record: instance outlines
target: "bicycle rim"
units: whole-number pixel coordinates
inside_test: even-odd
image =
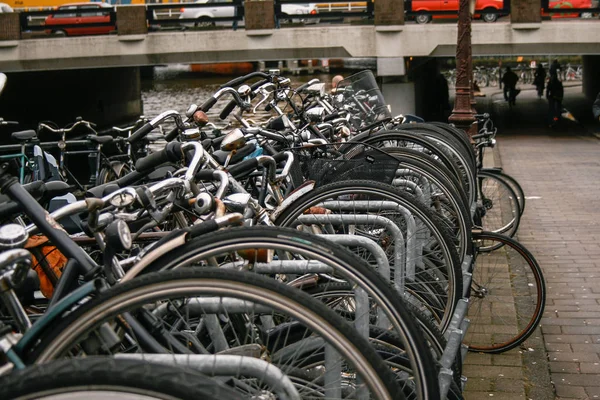
[[[474,240],[477,246],[490,247],[499,247],[495,251],[478,254],[474,266],[468,315],[471,322],[464,341],[472,351],[498,353],[512,349],[522,343],[534,332],[543,314],[546,296],[545,284],[541,270],[534,257],[519,243],[507,237],[490,232],[474,233]]]

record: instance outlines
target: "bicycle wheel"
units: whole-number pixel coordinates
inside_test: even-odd
[[[473,235],[476,246],[491,247],[500,247],[495,251],[478,254],[475,262],[468,313],[468,317],[471,322],[466,335],[465,342],[473,352],[500,353],[511,349],[522,343],[534,332],[543,314],[546,296],[546,290],[542,271],[531,253],[516,241],[505,236],[489,232],[480,232]]]
[[[512,237],[517,231],[520,221],[520,207],[518,201],[518,196],[514,191],[509,184],[504,181],[499,175],[482,171],[478,173],[478,177],[480,188],[481,200],[486,210],[485,216],[482,219],[482,227],[484,230],[503,234]]]
[[[415,152],[409,149],[395,148],[387,148],[385,152],[394,156],[401,162],[392,185],[413,194],[424,204],[439,217],[439,221],[444,225],[451,234],[456,245],[461,263],[472,251],[470,234],[471,230],[471,216],[465,204],[467,201],[463,191],[457,191],[457,187],[462,188],[460,185],[456,186],[442,171],[423,160],[419,152]],[[419,190],[412,187],[416,185]]]
[[[346,315],[349,320],[354,320],[353,316],[348,311],[348,304],[354,304],[354,290],[350,284],[345,282],[338,282],[331,285],[318,285],[307,289],[306,292],[315,298],[326,304],[331,308],[340,308],[343,310],[342,315]],[[409,308],[419,325],[429,348],[435,360],[440,360],[442,356],[447,343],[445,338],[437,326],[435,320],[422,311],[419,307],[407,302],[406,305]],[[376,341],[382,341],[389,344],[393,344],[399,347],[396,343],[401,343],[391,331],[372,325],[370,327],[370,337],[375,338]],[[460,387],[461,363],[458,359],[452,365],[453,375],[456,385]]]
[[[509,184],[517,196],[517,198],[519,205],[520,212],[520,216],[522,216],[525,210],[526,200],[524,191],[518,181],[511,176],[505,173],[501,170],[492,168],[488,169],[484,168],[482,171],[493,174],[497,175],[507,183]]]
[[[286,228],[257,226],[250,228],[229,229],[196,238],[151,263],[145,270],[150,271],[182,268],[192,266],[219,266],[223,268],[241,269],[274,276],[304,291],[317,284],[335,291],[337,282],[341,280],[351,285],[364,302],[340,302],[332,309],[346,318],[352,312],[354,326],[367,337],[369,322],[377,324],[396,334],[403,341],[410,367],[403,370],[410,378],[401,386],[407,397],[427,398],[425,394],[437,392],[437,381],[431,379],[431,371],[435,369],[434,360],[429,356],[422,334],[414,322],[410,312],[389,281],[389,266],[387,273],[387,282],[381,275],[385,271],[375,269],[378,265],[370,265],[345,248],[330,242],[322,237]],[[366,302],[362,296],[363,292],[369,296]],[[379,340],[376,336],[369,340]]]
[[[193,400],[198,399],[216,400],[229,399],[242,399],[245,398],[223,384],[194,371],[178,367],[128,360],[118,360],[108,357],[92,357],[84,359],[59,360],[51,363],[31,367],[21,371],[14,372],[0,380],[0,398],[5,400],[16,399],[22,400],[33,399],[70,400],[87,398],[113,400],[156,399],[172,400],[179,399]]]
[[[398,128],[396,130],[384,131],[380,131],[373,135],[364,134],[358,135],[352,140],[380,148],[393,147],[406,147],[420,151],[428,155],[431,159],[441,163],[452,172],[464,187],[469,199],[474,199],[476,194],[474,177],[463,169],[463,165],[446,152],[445,148],[429,138],[410,131],[405,131]]]
[[[394,283],[399,292],[414,298],[427,307],[438,322],[440,328],[443,332],[448,325],[457,302],[462,295],[462,272],[459,258],[450,235],[444,228],[436,216],[412,196],[389,185],[370,181],[344,181],[323,186],[307,193],[294,201],[276,218],[275,223],[280,226],[286,226],[315,232],[353,235],[366,237],[378,243],[386,253],[390,264],[396,273]]]
[[[299,290],[258,274],[209,268],[187,268],[176,271],[167,271],[146,275],[106,290],[59,321],[35,348],[29,360],[39,364],[64,356],[85,356],[89,354],[146,353],[149,347],[160,353],[181,353],[187,361],[220,354],[239,355],[234,364],[240,367],[229,385],[248,396],[273,395],[281,381],[270,384],[275,378],[288,376],[295,391],[304,398],[367,398],[383,399],[404,398],[402,391],[390,370],[369,344],[368,340],[327,307]],[[277,374],[265,367],[259,369],[259,376],[241,369],[245,359],[270,360]],[[223,375],[215,362],[209,371],[213,375]],[[161,359],[173,359],[175,354],[163,354]]]

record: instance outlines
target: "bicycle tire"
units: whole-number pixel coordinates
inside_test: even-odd
[[[389,185],[371,181],[344,181],[323,186],[305,194],[288,206],[275,220],[275,224],[279,226],[294,226],[298,217],[311,207],[318,205],[324,200],[354,196],[353,200],[358,197],[373,196],[379,200],[384,199],[395,202],[406,208],[412,215],[417,216],[418,220],[425,228],[425,234],[430,233],[436,242],[437,248],[435,254],[440,254],[441,260],[434,260],[433,252],[429,253],[430,259],[421,256],[421,260],[441,263],[441,266],[434,265],[437,269],[433,272],[439,272],[442,276],[437,280],[425,281],[425,283],[438,286],[443,286],[447,299],[443,300],[446,308],[441,311],[440,329],[444,331],[447,327],[454,309],[459,299],[462,295],[462,276],[461,265],[459,257],[450,234],[438,220],[438,217],[412,196]],[[369,215],[373,215],[376,210],[369,210]],[[422,272],[428,271],[425,267]]]
[[[481,171],[478,175],[481,196],[483,204],[486,209],[486,213],[482,220],[482,226],[484,230],[502,234],[512,237],[516,234],[520,223],[520,206],[518,202],[518,196],[512,188],[500,175]]]
[[[542,317],[546,298],[546,289],[542,271],[532,254],[523,246],[511,238],[491,232],[480,232],[473,235],[474,241],[487,247],[495,247],[491,242],[501,243],[497,251],[478,254],[474,266],[468,315],[471,322],[465,340],[471,351],[490,353],[500,353],[514,348],[522,343],[534,332]]]
[[[444,351],[447,341],[437,326],[435,320],[416,305],[408,301],[404,303],[411,312],[418,323],[422,331],[435,360],[440,360]],[[354,294],[353,288],[347,282],[339,282],[331,285],[317,285],[304,291],[312,296],[329,305],[327,301],[329,297],[352,297]],[[393,343],[397,342],[394,333],[376,326],[370,326],[372,332],[371,336],[388,343]],[[461,385],[460,378],[462,369],[460,360],[455,359],[452,365],[453,375],[454,381],[457,385]],[[460,352],[458,356],[460,359]]]
[[[437,382],[433,382],[425,375],[434,368],[434,361],[428,354],[424,354],[427,348],[420,332],[413,320],[404,303],[390,283],[385,281],[372,267],[344,247],[328,241],[318,236],[283,227],[258,226],[250,228],[224,230],[198,237],[190,241],[149,264],[145,271],[152,272],[169,269],[179,269],[202,260],[220,256],[224,252],[233,252],[251,249],[262,249],[252,253],[256,254],[275,248],[291,248],[295,254],[300,254],[311,260],[318,260],[332,266],[336,276],[344,278],[368,292],[372,302],[383,309],[392,325],[392,329],[405,341],[408,351],[411,355],[412,364],[423,393],[435,393],[437,389]]]
[[[239,299],[293,315],[314,333],[328,339],[328,343],[344,358],[345,365],[351,367],[376,398],[403,398],[400,388],[391,372],[364,338],[337,314],[305,293],[269,278],[256,274],[210,268],[185,268],[173,271],[166,271],[145,275],[106,290],[59,321],[48,334],[43,336],[29,359],[30,362],[43,363],[62,356],[79,345],[81,340],[88,335],[92,330],[101,326],[109,320],[130,311],[134,308],[152,304],[163,299],[180,299],[190,296],[206,295],[210,297],[219,296]]]
[[[475,198],[475,182],[473,177],[461,170],[462,165],[446,153],[445,149],[440,148],[440,145],[435,143],[429,138],[419,135],[414,132],[397,129],[393,130],[378,131],[374,134],[361,134],[353,138],[353,141],[360,142],[380,148],[391,147],[413,147],[402,145],[410,143],[416,149],[425,153],[431,158],[440,162],[451,171],[463,186],[466,193],[471,201]]]
[[[472,223],[470,213],[465,204],[467,201],[461,185],[454,185],[440,169],[433,166],[421,157],[419,152],[415,152],[408,149],[394,148],[389,148],[383,150],[400,160],[399,170],[408,169],[411,174],[416,173],[420,174],[426,178],[429,185],[434,184],[434,188],[437,193],[442,193],[444,197],[438,195],[431,199],[430,209],[438,214],[440,221],[447,222],[447,228],[459,242],[457,248],[461,262],[466,255],[472,254],[470,230]],[[397,179],[403,176],[397,172]],[[396,181],[393,182],[394,187]]]
[[[202,398],[207,400],[240,399],[244,398],[221,383],[192,370],[176,367],[124,359],[118,360],[108,357],[91,357],[83,359],[74,359],[60,360],[41,365],[33,366],[21,371],[17,371],[0,379],[0,398],[7,400],[48,399],[59,400],[62,394],[67,395],[66,399],[83,398],[90,395],[90,391],[99,394],[106,393],[110,399],[119,399],[119,394],[130,400],[142,395],[144,399],[170,399],[193,400]]]
[[[489,168],[483,168],[481,171],[498,175],[509,184],[515,193],[516,193],[518,202],[519,202],[520,216],[524,214],[526,203],[526,199],[524,191],[522,187],[517,180],[510,175],[504,173],[501,169]]]

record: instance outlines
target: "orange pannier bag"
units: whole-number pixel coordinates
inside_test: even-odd
[[[50,245],[46,245],[49,241],[48,237],[41,235],[29,238],[25,246],[32,254],[33,261],[32,265],[38,276],[40,283],[40,289],[43,295],[47,298],[51,298],[56,284],[62,273],[62,270],[67,262],[67,258],[54,246]]]

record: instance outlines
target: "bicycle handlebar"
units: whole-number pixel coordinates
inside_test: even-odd
[[[269,74],[262,72],[253,72],[251,73],[241,77],[236,78],[228,82],[227,82],[219,87],[221,89],[227,87],[236,86],[250,79],[255,77],[259,77],[270,80],[272,78]]]
[[[84,126],[90,130],[95,134],[97,134],[94,128],[96,125],[88,121],[82,120],[78,120],[69,128],[60,128],[56,129],[44,123],[38,123],[38,131],[42,129],[47,130],[53,133],[66,134],[70,133],[80,126]]]

